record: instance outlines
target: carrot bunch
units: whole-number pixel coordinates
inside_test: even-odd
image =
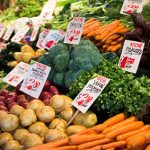
[[[82,36],[86,39],[90,39],[91,40],[104,51],[108,52],[109,51],[113,52],[117,51],[121,46],[122,48],[122,44],[121,42],[123,41],[123,37],[120,35],[128,32],[128,29],[119,21],[121,20],[116,20],[109,24],[105,25],[104,25],[97,20],[93,18],[91,18],[84,24]],[[120,34],[117,34],[118,33]]]
[[[139,121],[133,116],[127,119],[123,113],[121,113],[107,120],[102,124],[100,124],[92,128],[87,129],[82,131],[67,138],[60,140],[41,145],[28,149],[31,150],[50,150],[48,149],[55,150],[114,150],[119,148],[121,150],[144,150],[146,147],[146,150],[150,150],[150,139],[150,125],[146,125],[141,121]]]

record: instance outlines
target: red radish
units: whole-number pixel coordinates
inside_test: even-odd
[[[0,105],[0,110],[8,111],[7,107],[3,106]]]
[[[18,105],[16,102],[11,102],[13,103],[8,104],[8,106],[7,106],[9,110],[13,107],[11,106]]]
[[[17,98],[17,102],[19,105],[27,101],[28,101],[25,97],[24,95],[19,95]]]
[[[0,92],[0,96],[4,96],[4,97],[8,95],[9,93],[10,92],[6,90],[3,90]]]
[[[43,101],[45,105],[49,105],[50,99],[47,99],[43,100]]]
[[[51,85],[49,80],[45,80],[47,81],[45,82],[43,90],[45,91],[49,91],[49,89]]]
[[[54,86],[50,86],[50,91],[51,91],[53,95],[55,95],[59,94],[59,90]]]
[[[5,106],[5,103],[2,101],[0,101],[0,106]]]
[[[10,104],[13,102],[15,102],[14,99],[10,98],[6,98],[8,99],[5,99],[5,104],[9,105]]]
[[[48,92],[42,91],[40,97],[38,97],[42,100],[49,99],[54,95],[50,92]]]
[[[25,103],[24,101],[21,105],[22,107],[27,108],[27,107],[29,103],[27,100]]]
[[[4,102],[5,101],[5,97],[4,96],[0,96],[0,101]]]

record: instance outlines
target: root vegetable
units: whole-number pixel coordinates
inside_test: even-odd
[[[44,138],[46,142],[49,142],[62,139],[67,137],[67,135],[63,132],[56,129],[51,129],[47,131]]]
[[[72,104],[73,100],[69,97],[65,95],[61,95],[61,97],[65,100],[65,104],[64,109],[66,109],[72,107]]]
[[[23,146],[22,145],[21,146],[19,142],[15,140],[10,140],[12,141],[8,141],[4,144],[3,149],[4,150],[23,150]]]
[[[79,125],[72,125],[70,126],[66,129],[67,136],[68,135],[72,135],[77,133],[86,129],[86,127]]]
[[[42,101],[38,99],[35,99],[33,100],[28,104],[27,109],[32,109],[36,111],[38,109],[45,106],[45,105]]]
[[[44,106],[46,107],[42,107],[36,110],[36,114],[39,120],[43,122],[47,123],[51,122],[54,118],[55,116],[55,112],[53,108],[49,106]]]
[[[21,125],[27,127],[25,126],[29,126],[37,121],[37,118],[35,113],[34,110],[30,109],[26,109],[25,111],[21,113],[19,117]]]
[[[21,113],[25,110],[22,106],[16,105],[15,105],[10,109],[10,113],[15,115],[19,117]]]
[[[0,134],[0,146],[2,146],[8,141],[13,140],[13,136],[9,133],[8,132],[4,132]]]
[[[14,133],[13,135],[15,140],[19,141],[20,142],[22,138],[26,135],[30,133],[28,130],[24,129],[17,129]]]
[[[24,147],[26,149],[39,145],[43,144],[42,140],[37,134],[33,133],[30,133],[26,135],[21,139],[21,143]]]
[[[50,123],[49,128],[52,129],[56,129],[60,127],[62,128],[66,128],[67,124],[68,123],[64,120],[59,118],[56,118]]]

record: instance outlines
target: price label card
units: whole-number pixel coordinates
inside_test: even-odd
[[[90,107],[94,102],[96,99],[104,89],[109,82],[111,80],[107,78],[99,75],[98,76],[90,80],[89,81],[78,95],[73,102],[73,106],[74,106],[83,113],[85,113]]]
[[[35,26],[32,33],[30,40],[31,41],[35,41],[40,28],[40,24],[39,24]]]
[[[120,67],[124,70],[132,73],[136,73],[139,65],[140,61],[143,51],[145,43],[133,41],[127,40],[124,43],[124,44],[121,56],[119,61],[119,65],[118,63],[119,67]]]
[[[30,65],[23,62],[20,62],[7,76],[3,78],[3,81],[15,87],[23,80],[28,70]]]
[[[74,18],[70,21],[68,26],[67,29],[65,37],[64,43],[73,44],[79,44],[83,30],[84,23],[85,19],[84,17],[76,17]]]
[[[28,31],[29,31],[30,27],[29,26],[25,26],[19,30],[12,38],[11,41],[14,42],[19,43],[21,40],[21,38],[22,40]]]
[[[48,50],[53,46],[57,44],[61,39],[62,41],[65,35],[65,32],[61,30],[50,30],[49,34],[48,35],[45,39],[43,43],[43,48],[47,49]]]
[[[51,68],[43,64],[36,62],[38,63],[36,63],[32,65],[31,65],[23,82],[20,89],[21,91],[35,98],[39,98],[40,95],[46,81],[49,74]]]
[[[128,15],[132,13],[133,12],[141,13],[143,9],[144,3],[144,1],[142,0],[124,0],[124,2],[120,12],[121,14]]]
[[[46,29],[40,33],[38,41],[36,45],[36,47],[41,48],[43,48],[43,43],[45,39],[48,35],[50,31],[51,30]]]
[[[0,37],[1,39],[6,29],[4,25],[0,23]]]
[[[3,39],[7,41],[7,39],[8,41],[14,31],[15,27],[14,25],[11,25],[7,27],[7,31],[5,33],[3,37]]]

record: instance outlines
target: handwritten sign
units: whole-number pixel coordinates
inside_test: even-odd
[[[40,28],[40,24],[39,24],[35,26],[32,32],[31,36],[30,41],[35,41]]]
[[[90,80],[89,81],[78,95],[73,102],[73,105],[79,110],[83,113],[85,113],[90,107],[94,102],[99,95],[103,90],[109,82],[111,80],[107,78],[99,75],[99,76],[96,77]]]
[[[144,1],[142,0],[124,0],[124,2],[120,12],[121,14],[128,15],[135,11],[135,12],[140,13],[142,12],[144,4]]]
[[[5,24],[0,23],[0,37],[1,39],[6,29],[4,25]]]
[[[34,64],[30,66],[30,67],[24,80],[20,89],[23,92],[35,98],[39,98],[41,92],[43,88],[48,76],[50,71],[50,67],[47,66],[43,64],[37,62],[37,63]]]
[[[3,78],[3,81],[15,87],[23,80],[28,70],[30,65],[23,62],[20,62],[7,76]]]
[[[81,37],[83,29],[85,18],[83,17],[76,17],[74,18],[70,21],[68,26],[67,29],[65,37],[64,43],[73,44],[79,44]]]
[[[119,62],[119,67],[120,67],[124,70],[129,72],[136,73],[138,68],[141,57],[143,52],[144,46],[145,44],[141,42],[132,41],[128,40],[127,39],[124,43],[124,44],[121,56]]]
[[[29,26],[25,26],[19,30],[12,38],[11,41],[14,42],[19,43],[21,40],[21,38],[22,40],[28,31],[29,31],[30,27]]]
[[[36,45],[36,47],[41,48],[43,48],[43,43],[45,39],[48,35],[50,31],[51,30],[46,29],[44,30],[40,33],[38,41]]]
[[[49,34],[48,35],[45,39],[43,43],[43,48],[47,49],[48,50],[53,46],[57,44],[61,39],[62,41],[65,35],[65,32],[61,30],[50,30]]]
[[[14,31],[15,28],[14,25],[11,25],[7,27],[7,31],[5,33],[3,37],[3,39],[7,41],[7,39],[8,41]]]

